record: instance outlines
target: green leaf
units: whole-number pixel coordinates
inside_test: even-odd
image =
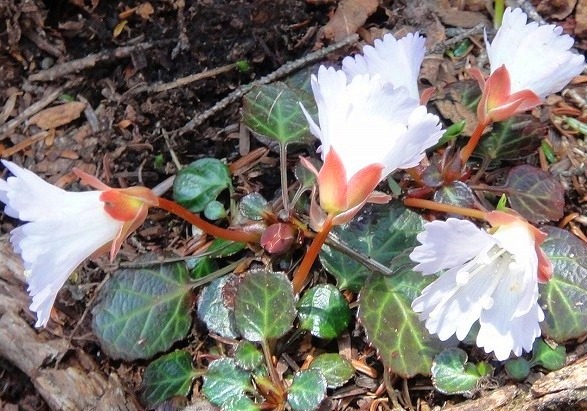
[[[279,338],[291,329],[296,315],[295,302],[293,290],[291,283],[283,273],[278,273],[262,270],[249,272],[238,286],[235,298],[235,307],[234,311],[237,328],[245,339],[252,341],[266,341],[273,338]]]
[[[188,396],[193,382],[201,373],[193,367],[191,355],[188,352],[180,350],[167,354],[150,363],[145,370],[142,383],[142,399],[149,409],[156,408],[165,401],[175,396]]]
[[[476,367],[465,367],[467,360],[467,356],[466,352],[458,348],[450,348],[441,352],[434,360],[431,371],[432,373],[432,381],[435,388],[440,392],[446,394],[459,394],[471,397],[476,390],[478,381],[482,377],[477,371]]]
[[[558,179],[550,174],[539,169],[528,165],[514,167],[510,171],[504,189],[507,195],[512,208],[519,213],[529,221],[534,223],[538,223],[562,218],[564,211],[564,189]]]
[[[343,331],[347,328],[350,319],[351,313],[347,302],[337,288],[329,284],[322,284],[314,287],[305,292],[298,304],[298,314],[300,321],[300,327],[311,332],[314,336],[325,339],[331,339],[335,338]]]
[[[251,371],[255,369],[262,363],[263,359],[263,355],[255,345],[248,341],[244,340],[239,342],[235,349],[234,358],[238,365],[243,369]]]
[[[254,192],[247,195],[242,198],[239,204],[239,209],[242,214],[246,217],[252,220],[258,221],[263,219],[263,214],[270,208],[267,201],[260,193]]]
[[[525,114],[521,114],[505,121],[494,124],[490,134],[482,138],[480,143],[473,155],[490,160],[512,160],[527,156],[536,152],[541,143],[541,138],[545,132],[545,126],[541,120],[531,115]]]
[[[433,201],[446,204],[469,208],[473,208],[477,207],[478,201],[477,197],[469,187],[468,185],[460,181],[456,181],[449,185],[440,187],[434,194]]]
[[[214,200],[205,205],[204,211],[204,215],[207,219],[212,220],[218,220],[226,217],[227,215],[226,211],[223,204],[216,200]]]
[[[378,351],[384,366],[404,378],[408,378],[418,374],[429,375],[433,357],[441,351],[440,341],[434,336],[430,335],[411,308],[411,303],[421,292],[428,285],[434,280],[434,276],[425,276],[410,269],[413,265],[406,256],[402,255],[391,265],[396,273],[390,277],[375,274],[369,277],[360,293],[358,317],[363,325],[368,339]]]
[[[235,361],[230,358],[221,358],[210,363],[207,371],[203,379],[202,391],[204,395],[212,404],[223,407],[223,404],[235,397],[242,397],[248,392],[255,392],[252,385],[250,373],[238,367]]]
[[[188,269],[190,273],[190,277],[195,280],[206,276],[210,274],[218,269],[218,265],[215,260],[209,257],[196,257],[194,258],[190,258],[185,261]]]
[[[551,339],[559,343],[572,339],[579,338],[587,334],[587,248],[583,242],[573,235],[566,231],[555,227],[542,227],[548,236],[541,247],[553,263],[554,275],[548,283],[539,285],[540,294],[539,303],[545,314],[545,319],[541,324],[542,332]]]
[[[320,371],[326,380],[328,388],[337,388],[343,385],[353,377],[355,371],[349,360],[336,353],[327,353],[325,354],[321,354],[312,361],[309,368],[310,370],[315,369]]]
[[[232,397],[222,404],[222,411],[258,411],[261,409],[259,405],[255,404],[251,399],[243,394]]]
[[[313,370],[307,370],[297,373],[294,378],[288,394],[288,401],[293,411],[313,411],[318,407],[326,395],[327,383],[325,378],[320,371],[315,369]]]
[[[231,256],[242,250],[246,247],[245,243],[216,238],[208,248],[206,251],[207,256],[215,258],[219,258]]]
[[[235,290],[235,286],[238,281],[238,276],[231,274],[212,281],[202,292],[199,297],[197,310],[199,318],[205,323],[209,330],[221,336],[229,338],[238,338],[239,334],[236,327],[232,302]]]
[[[203,158],[196,161],[179,171],[173,185],[173,196],[174,200],[191,211],[197,213],[203,211],[208,203],[216,199],[219,194],[224,190],[231,187],[232,183],[228,167],[221,161],[214,158]]]
[[[532,353],[531,366],[539,365],[548,370],[553,371],[561,369],[566,364],[566,350],[563,345],[559,345],[554,348],[550,347],[545,341],[538,337],[534,343]]]
[[[117,271],[100,292],[100,301],[93,310],[93,330],[100,341],[103,349],[113,359],[123,359],[128,361],[153,357],[156,353],[168,350],[173,343],[185,337],[189,331],[191,323],[191,311],[196,297],[191,289],[189,273],[183,263],[161,264],[158,269],[146,268]]]
[[[302,143],[313,141],[313,138],[309,131],[309,125],[299,105],[300,101],[310,113],[316,110],[313,96],[303,91],[289,88],[285,83],[277,82],[272,84],[257,86],[243,97],[243,120],[246,126],[256,133],[277,142],[283,146],[293,142]]]
[[[302,164],[303,163],[299,162],[294,166],[294,173],[295,177],[300,184],[302,190],[306,190],[312,188],[316,183],[316,175]],[[320,170],[321,166],[321,162],[316,159],[312,158],[307,158],[308,161],[315,166],[316,170]]]
[[[417,245],[416,235],[423,230],[423,220],[419,215],[405,208],[401,202],[394,202],[386,205],[371,205],[364,207],[363,211],[349,223],[343,226],[337,226],[333,231],[339,240],[347,245],[352,249],[369,257],[386,266],[400,253]],[[357,292],[370,274],[370,270],[360,263],[326,245],[324,245],[320,254],[320,260],[326,270],[336,278],[338,289],[346,289]]]
[[[531,367],[529,362],[521,357],[519,358],[510,359],[505,363],[504,367],[509,376],[518,381],[523,381],[528,376]]]

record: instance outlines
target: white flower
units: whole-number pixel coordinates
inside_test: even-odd
[[[348,221],[370,197],[378,183],[397,168],[409,168],[418,164],[425,155],[425,150],[437,143],[442,135],[438,117],[428,113],[425,107],[419,105],[417,98],[411,97],[405,88],[393,88],[391,84],[383,82],[379,76],[357,75],[349,81],[343,71],[320,66],[317,77],[313,75],[311,80],[313,92],[317,103],[320,125],[316,124],[307,111],[303,110],[310,125],[311,132],[322,141],[321,152],[324,163],[319,173],[308,161],[304,164],[317,174],[321,206],[328,213],[339,214],[350,210],[349,214],[341,217],[335,224],[341,224],[343,220]]]
[[[526,111],[541,104],[547,95],[558,92],[569,83],[571,79],[582,72],[585,67],[583,55],[574,54],[570,50],[574,42],[573,38],[567,35],[562,35],[562,28],[554,25],[546,25],[540,26],[534,22],[527,24],[527,16],[521,10],[508,8],[504,13],[502,25],[491,44],[485,39],[488,56],[491,64],[491,74],[486,81],[478,68],[469,69],[471,74],[477,79],[482,90],[482,95],[476,112],[481,123],[486,125],[493,121],[502,121],[518,113]]]
[[[419,100],[418,83],[419,70],[425,55],[425,38],[416,33],[411,33],[398,40],[391,34],[387,34],[381,39],[376,39],[373,46],[368,45],[363,48],[363,55],[357,55],[353,57],[345,57],[341,66],[350,78],[360,74],[380,75],[383,81],[392,84],[394,88],[404,87],[408,90],[411,97]]]
[[[110,250],[113,258],[125,237],[144,221],[148,206],[156,204],[156,198],[148,189],[141,187],[126,189],[111,189],[101,184],[103,191],[67,192],[44,181],[35,174],[8,161],[1,161],[14,176],[4,180],[0,179],[0,201],[5,203],[5,214],[29,222],[11,231],[11,242],[24,261],[25,272],[28,284],[28,291],[32,298],[31,310],[37,313],[36,327],[46,326],[57,293],[76,267],[93,253]],[[91,176],[84,175],[85,182],[96,183]]]
[[[504,64],[510,74],[511,86],[511,94],[523,90],[530,90],[543,99],[548,95],[560,91],[573,78],[583,71],[585,59],[583,55],[575,54],[569,50],[574,45],[574,39],[568,35],[562,35],[562,27],[554,25],[544,25],[540,26],[535,22],[527,23],[527,15],[519,8],[513,9],[507,8],[504,14],[502,24],[493,41],[489,43],[485,34],[485,40],[492,73]]]
[[[537,251],[537,243],[543,240],[542,234],[521,218],[512,217],[506,224],[500,225],[494,233],[490,234],[476,227],[472,222],[450,218],[445,221],[434,221],[425,225],[425,230],[416,237],[422,245],[415,248],[409,257],[418,264],[414,269],[427,275],[446,270],[439,278],[423,290],[422,294],[412,302],[412,307],[420,316],[429,332],[437,335],[443,341],[454,335],[462,341],[478,319],[480,326],[476,343],[488,353],[494,352],[498,360],[506,360],[512,351],[517,357],[524,351],[531,351],[534,340],[541,334],[539,323],[545,316],[537,302],[538,294],[539,262],[541,266],[546,255]],[[544,267],[552,270],[547,260]]]

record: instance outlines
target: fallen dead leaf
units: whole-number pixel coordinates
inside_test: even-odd
[[[551,18],[560,20],[564,19],[569,16],[577,4],[577,0],[541,0],[539,4],[536,6],[536,10],[545,18]],[[577,24],[579,24],[579,20],[577,18]]]
[[[587,37],[587,0],[579,0],[576,8],[575,17],[576,22],[575,33],[578,37],[585,38]]]
[[[487,18],[482,13],[455,9],[454,8],[444,9],[439,7],[437,10],[439,16],[442,22],[446,25],[463,28],[472,28],[480,24],[482,24],[489,27],[491,24]]]
[[[29,123],[37,126],[45,130],[53,129],[66,124],[80,117],[81,113],[87,104],[80,102],[70,102],[45,109],[30,118]]]
[[[150,19],[150,16],[154,13],[154,9],[152,5],[148,2],[142,4],[137,8],[136,12],[142,19],[146,20]]]
[[[376,11],[379,5],[378,0],[342,0],[329,22],[324,26],[324,36],[328,39],[337,42],[342,40],[355,32],[364,24],[368,17]]]

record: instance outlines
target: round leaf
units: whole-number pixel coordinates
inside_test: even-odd
[[[314,336],[325,339],[331,339],[335,338],[343,331],[347,328],[350,318],[351,313],[347,302],[337,288],[329,284],[322,284],[314,287],[305,292],[298,304],[298,314],[300,321],[300,327],[311,332]]]
[[[538,365],[548,370],[553,371],[560,369],[566,364],[566,350],[563,345],[559,345],[555,348],[551,347],[540,338],[538,338],[534,343],[532,351],[532,355],[531,366]]]
[[[397,266],[404,264],[397,270],[395,275],[390,277],[375,274],[369,277],[360,293],[358,316],[365,329],[368,340],[377,348],[384,366],[404,378],[408,378],[418,374],[429,375],[433,357],[441,351],[440,341],[434,336],[430,335],[411,308],[411,301],[429,284],[434,280],[433,276],[424,276],[411,270],[405,266],[405,257],[403,263],[397,262]]]
[[[93,310],[93,329],[100,341],[103,349],[110,357],[130,361],[143,358],[150,358],[156,353],[168,350],[173,343],[185,337],[190,329],[191,321],[191,312],[195,297],[190,285],[189,273],[183,263],[162,264],[156,268],[128,269],[116,272],[100,292],[100,302]]]
[[[325,378],[320,371],[314,369],[312,370],[307,370],[297,373],[294,378],[288,394],[288,401],[293,411],[311,411],[315,410],[326,396],[327,383]]]
[[[419,215],[407,209],[400,202],[395,202],[390,205],[372,205],[364,207],[363,211],[349,223],[343,226],[337,226],[333,231],[338,238],[352,249],[365,255],[388,267],[393,258],[405,250],[419,244],[416,239],[416,235],[423,230],[423,220]],[[371,271],[360,263],[326,245],[324,245],[320,254],[320,260],[327,271],[335,277],[339,289],[346,289],[357,292],[365,282]]]
[[[449,348],[440,353],[434,360],[431,371],[433,384],[438,391],[447,394],[459,394],[467,396],[472,396],[477,386],[480,376],[477,372],[476,368],[471,368],[465,369],[465,364],[467,361],[467,354],[462,350],[458,348]]]
[[[223,218],[227,216],[227,214],[223,204],[217,200],[213,200],[207,204],[204,209],[204,215],[207,219],[212,220],[218,220]]]
[[[316,110],[314,101],[311,95],[303,91],[289,88],[285,83],[277,82],[271,84],[254,87],[243,99],[243,120],[246,126],[256,133],[282,145],[294,142],[300,143],[311,142],[313,138],[309,131],[309,125],[299,104],[301,102],[307,110],[311,112]]]
[[[505,364],[505,369],[508,374],[514,379],[518,381],[523,381],[528,375],[530,371],[530,363],[526,359],[519,357],[521,358],[516,358],[508,360]]]
[[[222,404],[222,411],[259,411],[260,409],[259,405],[255,404],[250,398],[244,395],[238,395],[233,397],[232,397],[227,401]]]
[[[263,355],[254,344],[248,341],[244,340],[240,341],[236,347],[234,354],[234,358],[238,365],[242,368],[246,370],[253,370],[261,364],[263,360]]]
[[[210,363],[207,371],[203,379],[202,391],[208,400],[215,405],[220,406],[235,397],[245,396],[245,393],[253,391],[250,373],[238,367],[235,361],[230,358],[221,358]]]
[[[572,339],[579,338],[587,334],[587,248],[583,242],[573,235],[566,231],[555,227],[544,227],[543,230],[549,235],[541,246],[552,262],[554,270],[554,275],[548,283],[539,285],[540,292],[539,305],[544,308],[545,319],[541,324],[542,331],[550,338],[559,343]]]
[[[351,364],[347,359],[336,353],[328,353],[324,354],[321,354],[312,361],[309,368],[310,370],[315,369],[320,371],[326,380],[328,388],[337,388],[345,384],[354,374],[354,369]]]
[[[252,220],[258,221],[263,219],[263,214],[269,207],[267,200],[260,194],[256,192],[254,192],[247,195],[242,198],[239,204],[239,209],[242,214],[246,217]]]
[[[200,373],[193,367],[191,355],[185,351],[176,351],[161,357],[149,364],[144,373],[142,384],[142,398],[149,409],[155,408],[165,401],[175,396],[186,396],[189,394],[193,381]]]
[[[198,316],[207,326],[209,330],[224,337],[231,338],[238,338],[239,336],[235,323],[233,310],[231,305],[227,298],[230,297],[230,293],[224,293],[224,286],[231,287],[239,278],[231,274],[212,281],[201,293],[198,300]]]
[[[504,190],[508,196],[512,208],[532,223],[538,223],[562,218],[564,211],[564,189],[559,181],[549,173],[528,165],[523,165],[512,168],[509,173]]]
[[[252,341],[266,341],[273,338],[279,338],[291,329],[296,314],[294,294],[291,283],[284,274],[271,272],[263,270],[249,272],[238,286],[235,298],[235,318],[237,328],[245,339]]]
[[[223,162],[214,158],[204,158],[196,161],[179,171],[173,185],[173,199],[193,212],[200,212],[204,210],[207,204],[216,199],[218,195],[232,184],[228,168]]]
[[[473,208],[477,207],[478,199],[469,186],[459,180],[449,185],[440,187],[434,194],[433,199],[436,202],[468,208]]]

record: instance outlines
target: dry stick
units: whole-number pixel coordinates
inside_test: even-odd
[[[46,107],[54,101],[68,88],[76,84],[79,81],[75,80],[73,81],[69,81],[62,86],[56,88],[46,95],[40,100],[28,107],[20,114],[0,127],[0,141],[8,137],[11,131],[23,122]]]
[[[190,83],[211,77],[214,77],[220,74],[233,70],[236,66],[236,64],[231,64],[212,69],[184,77],[168,83],[157,84],[148,86],[140,86],[124,94],[129,95],[133,95],[145,92],[148,93],[155,93],[165,91],[190,84]]]
[[[82,70],[94,67],[96,64],[129,57],[132,52],[146,50],[156,45],[169,42],[169,40],[164,40],[156,42],[142,43],[132,46],[127,46],[92,54],[82,58],[62,63],[45,70],[42,70],[29,76],[28,81],[51,81]]]
[[[303,67],[321,59],[328,54],[336,50],[354,43],[358,40],[358,35],[354,34],[341,41],[332,45],[309,54],[295,61],[287,63],[268,75],[258,80],[242,86],[237,89],[221,100],[211,108],[197,115],[180,129],[173,132],[180,135],[193,130],[209,118],[224,109],[229,105],[235,102],[256,86],[267,84],[286,76],[295,71]]]
[[[428,54],[437,54],[445,51],[449,47],[458,43],[468,37],[478,34],[483,33],[484,28],[485,28],[484,24],[480,23],[474,27],[459,34],[455,36],[450,39],[445,41],[438,45],[432,50]]]

